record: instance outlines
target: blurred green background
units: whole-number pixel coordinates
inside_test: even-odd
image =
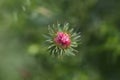
[[[120,80],[120,62],[119,64],[120,58],[120,0],[0,0],[0,80]],[[70,28],[74,28],[76,32],[81,32],[81,45],[77,48],[79,52],[77,56],[66,56],[61,60],[54,58],[50,57],[46,49],[46,43],[44,43],[45,39],[42,35],[47,33],[47,26],[52,24],[56,24],[57,22],[62,24],[68,22],[70,23]]]

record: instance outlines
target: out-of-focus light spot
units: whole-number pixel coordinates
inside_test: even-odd
[[[26,11],[26,7],[24,6],[22,6],[22,10],[25,11]]]
[[[52,12],[46,8],[44,7],[38,7],[35,11],[43,15],[43,16],[50,17],[52,16]]]
[[[31,1],[30,0],[26,0],[26,5],[30,6],[31,5]]]
[[[18,16],[17,12],[15,12],[13,13],[14,21],[18,21]]]
[[[39,46],[37,44],[33,44],[28,47],[28,52],[31,54],[37,54],[39,51]]]

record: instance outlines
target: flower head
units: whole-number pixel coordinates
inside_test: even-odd
[[[62,48],[68,48],[70,46],[71,42],[69,34],[68,34],[64,32],[57,32],[55,39],[54,37],[54,42],[59,46]]]
[[[69,29],[69,24],[67,23],[68,24],[64,24],[63,27],[59,24],[56,26],[55,27],[54,23],[52,27],[49,26],[48,29],[49,32],[48,35],[46,35],[47,40],[45,40],[49,43],[47,43],[48,45],[48,49],[51,55],[59,56],[60,55],[70,55],[68,54],[72,55],[76,55],[74,53],[78,51],[74,49],[74,48],[78,46],[78,42],[80,41],[80,34],[73,32],[74,29],[72,28],[73,29]]]

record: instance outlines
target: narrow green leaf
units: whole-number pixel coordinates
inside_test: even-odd
[[[49,26],[51,25],[48,25],[48,29],[49,33],[54,34],[54,30]]]
[[[69,34],[70,32],[72,34],[74,30],[73,28],[69,30]]]
[[[55,46],[54,44],[53,44],[49,46],[48,49],[49,49]]]
[[[46,42],[53,43],[53,40],[49,39],[47,40],[46,41]]]
[[[70,36],[73,37],[78,36],[76,35],[78,34],[74,33]]]
[[[66,23],[63,28],[63,31],[67,32],[69,28],[69,23]]]
[[[46,35],[42,35],[47,39],[51,39],[53,37]]]
[[[61,27],[60,29],[60,24],[57,25],[58,31],[62,31]]]
[[[73,38],[75,40],[80,38],[82,36],[79,35]]]

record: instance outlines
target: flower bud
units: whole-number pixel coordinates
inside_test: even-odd
[[[68,34],[64,32],[57,32],[55,39],[54,37],[54,42],[59,46],[62,48],[68,48],[70,46],[71,42],[69,34]]]

